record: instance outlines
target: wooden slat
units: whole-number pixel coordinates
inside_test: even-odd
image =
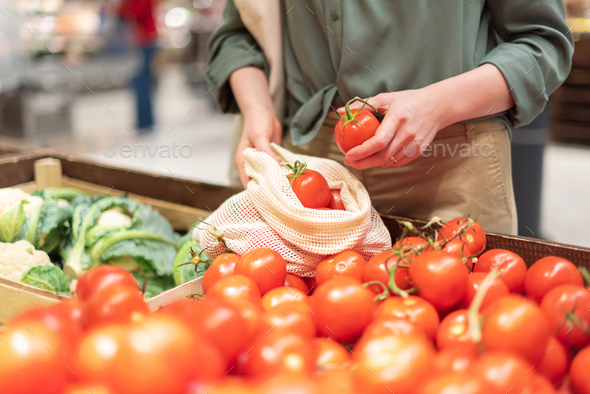
[[[147,301],[148,304],[153,311],[164,305],[166,305],[176,300],[187,297],[188,295],[195,294],[202,294],[203,291],[202,286],[202,278],[197,278],[191,281],[190,281],[172,289],[166,291],[154,297]]]
[[[580,123],[557,121],[551,123],[551,139],[557,141],[579,143],[586,144],[590,144],[590,125],[584,123]]]
[[[551,109],[551,117],[554,122],[559,121],[584,123],[590,128],[590,105],[580,105],[561,103],[556,103]],[[589,137],[590,140],[590,134]]]
[[[63,299],[68,298],[58,294],[21,283],[15,282],[0,278],[0,325],[4,324],[13,317],[13,316],[35,307],[46,306],[56,303]]]

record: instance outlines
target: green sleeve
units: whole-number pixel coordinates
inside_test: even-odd
[[[210,92],[218,103],[220,108],[224,112],[234,113],[240,112],[229,83],[230,74],[241,68],[251,66],[261,68],[268,74],[269,68],[261,48],[243,24],[233,0],[228,0],[224,11],[223,22],[219,29],[215,31],[209,43],[210,55],[206,72],[205,78],[209,86]]]
[[[516,105],[509,113],[512,122],[515,127],[526,125],[542,112],[548,100],[548,96],[552,93],[563,83],[570,71],[573,52],[573,36],[565,22],[562,0],[487,0],[493,26],[498,35],[504,42],[489,52],[481,62],[494,64],[502,73],[507,82]]]

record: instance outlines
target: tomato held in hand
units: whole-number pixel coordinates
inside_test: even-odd
[[[281,255],[275,251],[269,248],[257,248],[243,255],[235,265],[234,272],[237,275],[243,275],[252,279],[256,284],[262,295],[270,290],[284,285],[286,274],[286,265],[285,261]]]
[[[350,277],[362,281],[366,262],[360,254],[354,251],[346,251],[321,261],[316,268],[315,273],[315,278],[318,285],[320,285],[331,279],[338,277]]]
[[[87,300],[95,293],[105,287],[118,284],[129,287],[136,290],[140,290],[135,279],[131,273],[124,269],[113,265],[101,265],[91,269],[82,275],[78,280],[75,291],[78,298],[83,301]]]
[[[527,270],[524,260],[518,254],[502,249],[492,249],[480,256],[474,268],[474,272],[481,272],[488,273],[493,269],[497,269],[501,272],[499,277],[506,285],[511,293],[522,294],[524,286],[524,281]]]
[[[555,256],[549,256],[540,259],[529,268],[525,275],[524,288],[526,295],[538,303],[540,303],[545,294],[552,289],[561,285],[569,284],[581,286],[584,284],[582,277],[576,266],[569,261],[563,258]]]
[[[457,218],[446,223],[440,228],[440,233],[445,239],[449,240],[458,233],[463,232],[457,238],[464,242],[471,254],[478,256],[484,252],[487,242],[485,233],[481,226],[471,219],[467,218]],[[437,240],[442,240],[443,238],[439,236]],[[466,258],[469,255],[465,255]]]
[[[577,354],[573,360],[570,369],[571,386],[572,386],[577,394],[590,394],[590,380],[588,377],[588,367],[590,364],[590,347],[586,347]]]
[[[241,257],[236,254],[232,253],[223,253],[216,258],[211,264],[205,272],[202,278],[202,284],[203,292],[206,293],[211,286],[221,278],[228,276],[233,274],[236,263],[238,262]]]
[[[344,154],[351,149],[362,144],[366,141],[373,137],[380,124],[376,117],[370,112],[363,107],[369,104],[356,96],[345,105],[345,114],[338,113],[340,119],[336,125],[334,131],[335,141]],[[363,102],[363,106],[354,112],[349,106],[355,101],[359,101]]]
[[[247,300],[256,304],[260,304],[261,298],[260,292],[255,282],[249,277],[242,275],[230,275],[219,280],[211,286],[206,294],[206,298],[218,298],[232,301],[238,299],[238,300],[242,299]]]
[[[325,178],[317,171],[307,169],[307,165],[297,160],[293,166],[289,166],[293,173],[286,176],[289,179],[291,187],[301,203],[304,207],[313,209],[322,208],[327,208],[331,199],[331,194],[329,185]]]
[[[143,294],[138,289],[134,289],[121,285],[112,285],[104,288],[96,293],[85,303],[83,311],[83,320],[85,328],[95,328],[103,325],[112,324],[126,324],[132,321],[133,316],[139,316],[149,314],[149,308],[147,304],[144,300]]]
[[[363,275],[363,282],[367,282],[378,281],[388,287],[390,278],[389,272],[399,260],[399,256],[392,250],[386,250],[375,255],[366,263]],[[402,290],[407,290],[412,288],[407,267],[397,266],[394,276],[395,283],[398,288]],[[383,287],[375,284],[372,284],[369,288],[373,290],[376,293],[380,293],[383,291]],[[409,265],[409,261],[403,259],[401,264],[405,265]]]
[[[306,294],[309,292],[309,287],[307,283],[304,278],[300,277],[297,275],[289,273],[286,274],[285,282],[284,286],[290,288],[295,288],[301,291]]]
[[[331,195],[330,204],[329,202],[328,208],[338,210],[346,210],[341,197],[341,193],[340,189],[332,189],[331,191],[330,189]]]
[[[422,298],[415,296],[402,297],[394,296],[383,301],[378,307],[375,313],[375,317],[384,316],[392,316],[408,320],[409,321],[422,329],[429,339],[433,340],[436,334],[439,323],[439,317],[435,308],[428,302]]]
[[[463,298],[463,305],[466,309],[470,306],[478,290],[481,286],[488,274],[480,272],[476,272],[469,275],[467,281],[466,293]],[[483,310],[495,300],[509,294],[508,286],[499,278],[495,278],[488,289],[481,305],[480,310]]]

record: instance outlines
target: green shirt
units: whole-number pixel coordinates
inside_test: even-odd
[[[283,45],[286,89],[285,130],[289,130],[295,147],[314,139],[331,105],[340,106],[354,96],[368,97],[384,92],[417,89],[471,70],[485,63],[495,64],[505,77],[516,105],[511,111],[491,116],[516,127],[530,123],[543,109],[551,93],[564,81],[570,70],[574,39],[566,24],[561,0],[371,0],[353,1],[331,0],[284,0]],[[227,0],[223,24],[214,34],[210,43],[210,59],[206,75],[211,91],[224,112],[238,112],[238,108],[228,82],[230,72],[246,66],[260,67],[268,73],[268,67],[263,52],[243,24],[233,0]]]

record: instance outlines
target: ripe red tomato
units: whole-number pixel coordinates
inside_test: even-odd
[[[86,394],[90,393],[95,394],[115,394],[112,390],[106,386],[102,384],[96,384],[88,383],[84,382],[84,383],[73,384],[68,386],[62,394]]]
[[[309,307],[311,303],[308,296],[301,291],[295,288],[288,288],[284,286],[282,287],[278,287],[267,292],[262,298],[262,305],[264,310],[269,310],[279,305],[287,305],[290,307],[299,304]]]
[[[82,275],[78,280],[75,291],[79,300],[86,301],[94,294],[105,287],[117,284],[129,287],[136,290],[140,290],[135,279],[131,273],[124,269],[113,265],[101,265],[91,269]]]
[[[484,394],[486,391],[482,380],[465,372],[452,372],[436,376],[436,375],[427,380],[416,389],[415,394],[442,394],[449,393],[472,394]]]
[[[546,350],[545,349],[550,336],[550,329],[546,317],[538,306],[529,300],[518,295],[509,295],[496,300],[483,311],[483,317],[484,323],[482,331],[482,342],[486,350],[500,350],[515,353],[535,366],[540,361]]]
[[[434,361],[434,371],[442,373],[457,372],[463,372],[467,371],[478,357],[478,353],[476,347],[449,347],[438,352]]]
[[[468,245],[464,241],[459,238],[456,238],[446,243],[442,250],[450,253],[465,261],[465,263],[470,270],[473,270],[474,258],[466,259],[469,256],[474,254],[469,250]]]
[[[438,309],[444,309],[449,308],[459,303],[465,293],[467,280],[469,273],[467,268],[460,259],[447,252],[440,250],[431,250],[423,253],[414,258],[410,266],[409,271],[410,277],[414,285],[419,289],[420,295]]]
[[[329,185],[323,175],[316,171],[307,169],[307,164],[296,161],[294,166],[290,166],[292,173],[286,176],[290,182],[292,189],[304,207],[315,209],[328,207],[331,199],[331,194]]]
[[[110,285],[97,292],[85,303],[82,316],[85,328],[95,328],[102,325],[115,324],[126,324],[130,322],[134,316],[144,315],[149,313],[149,308],[147,304],[144,300],[143,294],[137,289],[122,285]]]
[[[236,254],[232,253],[223,253],[216,258],[211,264],[205,272],[202,278],[202,284],[203,292],[206,293],[211,286],[221,278],[228,276],[233,274],[236,263],[238,262],[241,257]]]
[[[571,386],[573,387],[577,394],[590,394],[590,380],[588,377],[588,367],[590,364],[590,347],[586,347],[577,354],[573,360],[570,369]]]
[[[380,316],[374,318],[365,329],[361,337],[357,342],[355,346],[361,346],[362,343],[374,336],[385,335],[395,335],[393,336],[409,334],[423,336],[426,341],[428,339],[423,329],[405,319],[392,316]]]
[[[326,370],[330,370],[348,367],[351,363],[352,354],[349,349],[346,348],[341,344],[330,338],[319,337],[311,340],[316,361],[316,372],[321,372]]]
[[[309,292],[305,293],[308,295],[312,295],[315,290],[318,287],[317,282],[315,279],[315,277],[306,277],[302,278],[304,279],[309,288]]]
[[[243,336],[245,336],[248,341],[252,340],[257,333],[258,332],[261,318],[264,312],[260,304],[260,302],[256,303],[250,301],[246,299],[232,299],[231,303],[235,305],[240,313],[245,322],[243,328]]]
[[[289,304],[280,304],[266,311],[261,317],[258,327],[258,331],[262,334],[272,331],[288,332],[299,335],[305,338],[312,338],[316,336],[317,331],[313,313],[303,304],[287,305]]]
[[[477,351],[477,345],[473,340],[469,331],[468,314],[468,310],[464,309],[460,309],[449,314],[442,320],[439,326],[436,337],[436,345],[439,350],[443,350],[448,348],[457,347],[468,348],[473,351]]]
[[[346,210],[341,198],[341,194],[340,189],[332,189],[331,191],[330,189],[331,197],[330,201],[328,207],[328,208],[338,210]]]
[[[318,285],[320,285],[333,278],[340,277],[351,277],[361,281],[363,280],[363,273],[365,268],[366,262],[360,254],[354,251],[348,250],[350,251],[342,252],[334,256],[321,261],[316,268],[315,273],[315,278]]]
[[[257,248],[243,255],[236,264],[234,270],[234,274],[247,276],[255,282],[259,289],[262,295],[274,288],[284,285],[286,274],[286,266],[285,261],[281,255],[275,251],[269,248]]]
[[[390,279],[389,270],[392,269],[399,260],[399,257],[392,250],[387,250],[374,255],[365,265],[363,276],[363,282],[368,282],[377,281],[382,283],[389,288],[389,281]],[[395,283],[398,288],[402,290],[407,290],[413,287],[410,281],[408,269],[409,268],[397,266],[394,276]],[[381,293],[384,289],[380,286],[374,284],[368,287],[376,293]],[[402,263],[408,265],[410,262],[403,258]]]
[[[466,309],[470,306],[478,290],[488,274],[481,272],[476,272],[469,275],[467,281],[466,293],[463,298],[463,305]],[[495,278],[488,289],[481,305],[480,310],[483,310],[495,300],[509,294],[508,286],[499,278]]]
[[[549,256],[540,259],[529,268],[525,276],[524,289],[527,296],[540,304],[544,295],[550,290],[561,285],[569,284],[581,286],[584,284],[582,277],[576,266],[569,261],[563,258],[555,256]]]
[[[416,256],[416,252],[421,253],[432,250],[432,247],[427,246],[429,242],[420,237],[406,237],[396,242],[392,247],[393,250],[401,250],[405,254],[404,258],[410,261]]]
[[[463,240],[471,254],[478,256],[484,252],[487,242],[485,233],[481,226],[472,220],[464,218],[457,218],[446,223],[440,228],[440,233],[444,238],[448,240],[464,229],[468,229],[456,239]],[[436,239],[443,240],[440,236]],[[469,255],[465,255],[466,258]]]
[[[318,329],[323,335],[338,340],[349,340],[358,336],[372,319],[375,311],[374,293],[362,285],[360,281],[352,278],[342,277],[330,280],[319,286],[312,297],[313,311]]]
[[[501,272],[499,277],[506,285],[511,293],[523,294],[524,280],[527,270],[524,260],[518,254],[502,249],[492,249],[480,256],[474,268],[474,272],[481,272],[488,273],[493,269],[497,269]]]
[[[392,316],[408,320],[412,323],[421,328],[429,339],[433,340],[436,334],[440,322],[438,314],[435,308],[428,302],[420,297],[414,296],[402,297],[394,296],[383,301],[378,307],[375,313],[375,317],[386,316]]]
[[[561,382],[566,373],[567,373],[569,361],[571,360],[571,352],[563,346],[554,336],[551,336],[546,347],[545,352],[538,365],[538,372],[542,374],[550,380],[552,384],[556,385]]]
[[[246,299],[256,304],[260,304],[261,298],[260,292],[255,282],[249,277],[242,275],[230,275],[219,280],[212,285],[206,294],[206,298],[219,298],[231,301],[237,299]]]
[[[346,111],[345,114],[338,113],[340,119],[336,125],[334,131],[335,141],[343,153],[347,153],[351,149],[362,144],[366,141],[373,137],[380,124],[376,117],[370,112],[362,108],[357,110],[350,110],[348,106],[354,99],[345,104]]]
[[[305,279],[294,274],[288,273],[286,275],[285,283],[285,287],[294,288],[300,290],[307,295],[310,289],[305,280]]]
[[[505,394],[510,391],[512,393],[523,393],[525,389],[531,386],[533,378],[533,374],[529,373],[532,366],[519,357],[511,353],[501,352],[497,351],[495,352],[486,352],[476,360],[470,372],[474,376],[483,380],[486,388],[486,394]]]
[[[590,324],[590,291],[583,286],[569,285],[563,285],[550,290],[544,297],[541,303],[541,308],[545,314],[549,323],[550,329],[554,330],[556,338],[569,348],[577,349],[590,344],[590,333],[588,328]]]
[[[552,383],[544,376],[533,372],[532,382],[530,386],[530,392],[536,394],[557,394],[556,390]]]

